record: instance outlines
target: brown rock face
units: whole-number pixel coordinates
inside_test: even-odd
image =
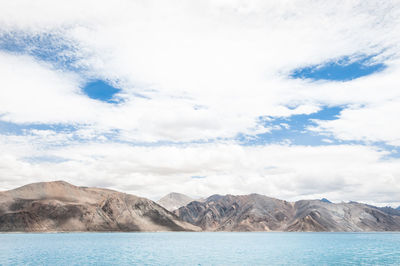
[[[358,203],[344,203],[338,204],[323,202],[319,200],[305,200],[292,203],[256,194],[237,196],[227,195],[225,196],[215,195],[208,198],[203,202],[192,202],[187,205],[173,212],[183,220],[198,226],[207,231],[400,231],[400,216],[391,214],[376,207]]]
[[[208,198],[203,202],[193,201],[186,206],[180,208],[174,212],[185,221],[192,223],[199,226],[204,230],[211,231],[276,231],[283,230],[290,220],[294,215],[295,210],[292,204],[288,202],[271,198],[256,194],[240,196],[227,195],[227,196],[214,195]]]
[[[198,231],[199,228],[183,221],[151,200],[127,194],[105,189],[77,187],[62,181],[30,184],[16,189],[0,193],[0,231],[46,232],[51,231]]]

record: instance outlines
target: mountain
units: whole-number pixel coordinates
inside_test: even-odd
[[[188,204],[189,203],[194,200],[188,196],[184,195],[184,194],[172,192],[163,197],[159,200],[158,199],[157,203],[165,208],[170,211],[176,210],[177,209]]]
[[[377,207],[356,202],[342,203],[330,203],[319,200],[303,200],[295,202],[289,202],[256,194],[238,196],[230,195],[213,195],[202,201],[193,201],[189,197],[176,193],[172,193],[163,198],[163,203],[170,204],[167,208],[173,208],[178,205],[190,201],[187,205],[179,208],[172,213],[153,201],[132,195],[111,190],[98,188],[78,187],[62,181],[29,184],[13,190],[0,192],[0,231],[7,232],[101,231],[265,231],[400,231],[400,211],[389,207]]]
[[[185,206],[173,212],[183,220],[198,226],[207,231],[400,231],[400,217],[398,216],[389,214],[375,207],[359,203],[329,203],[318,200],[302,200],[293,203],[256,194],[239,196],[227,195],[226,196],[214,195],[208,198],[203,202],[194,201]]]
[[[384,207],[380,207],[370,206],[376,208],[377,208],[382,211],[388,214],[393,215],[400,216],[400,209],[395,209],[391,207],[388,206]]]
[[[51,231],[199,231],[197,227],[182,221],[174,214],[166,210],[151,200],[111,190],[98,188],[78,187],[62,181],[29,184],[13,190],[0,192],[0,231],[46,232]]]
[[[320,201],[327,203],[332,203],[332,202],[325,198],[322,198]]]
[[[281,230],[283,224],[287,223],[292,216],[294,211],[291,203],[256,194],[241,196],[225,195],[227,196],[214,195],[208,198],[203,202],[194,201],[185,206],[180,208],[174,212],[185,221],[196,225],[207,231],[258,231]]]

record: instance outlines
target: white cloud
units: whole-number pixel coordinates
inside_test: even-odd
[[[288,141],[277,146],[241,147],[229,142],[239,133],[250,135],[274,130],[270,127],[258,124],[259,117],[286,117],[296,114],[308,114],[316,112],[325,106],[346,106],[336,121],[319,121],[315,130],[343,140],[380,141],[400,146],[396,114],[400,112],[398,81],[400,73],[400,5],[396,2],[366,1],[183,1],[28,1],[16,0],[0,2],[0,33],[13,38],[53,35],[71,45],[72,50],[64,51],[82,71],[77,73],[30,56],[0,52],[0,119],[14,123],[38,123],[73,124],[78,131],[32,130],[21,136],[2,136],[1,148],[4,161],[0,169],[0,185],[7,188],[30,181],[64,179],[83,185],[104,185],[149,196],[177,190],[194,194],[258,192],[290,199],[298,195],[382,202],[400,201],[394,192],[400,186],[398,160],[381,160],[384,153],[367,146],[340,146],[318,147],[290,146]],[[348,82],[312,82],[308,80],[293,80],[287,77],[293,69],[346,56],[354,56],[379,54],[375,59],[388,65],[383,72]],[[108,80],[122,88],[123,104],[114,105],[92,100],[79,91],[88,77]],[[114,141],[150,142],[165,141],[188,142],[195,140],[224,139],[225,144],[202,144],[172,147],[165,146],[133,147],[111,142],[106,135],[112,131]],[[31,163],[23,157],[57,156],[69,159],[63,162]],[[195,175],[207,177],[200,179],[189,179]],[[59,48],[61,42],[49,44]],[[85,143],[76,143],[76,137]]]
[[[34,61],[31,57],[12,55],[0,52],[0,72],[2,75],[2,81],[0,93],[0,112],[3,120],[10,121],[17,123],[84,123],[92,120],[91,118],[95,116],[95,109],[102,110],[103,105],[80,95],[79,84],[79,79],[75,75],[62,73],[54,70],[48,65]]]
[[[340,114],[339,118],[335,120],[317,121],[318,126],[310,129],[312,130],[331,133],[335,138],[343,140],[355,140],[369,142],[385,142],[390,145],[396,146],[400,146],[400,125],[398,122],[398,117],[400,105],[400,100],[397,99],[392,101],[388,101],[382,104],[376,105],[370,105],[362,107],[356,107],[343,110]]]
[[[292,114],[314,112],[323,104],[351,104],[376,98],[376,87],[365,85],[361,81],[347,84],[318,84],[288,80],[285,75],[294,68],[346,55],[379,53],[384,50],[384,55],[398,55],[399,31],[398,15],[400,7],[392,3],[350,1],[343,3],[319,1],[266,3],[262,1],[223,1],[197,2],[119,1],[112,3],[105,1],[72,1],[64,2],[44,1],[13,1],[13,3],[2,3],[0,25],[3,32],[23,32],[26,37],[50,33],[73,44],[74,49],[69,55],[76,59],[76,64],[86,69],[85,75],[111,80],[121,85],[127,102],[119,107],[112,107],[94,102],[76,94],[79,84],[66,72],[55,71],[59,80],[49,79],[45,76],[29,81],[35,89],[20,81],[16,82],[17,77],[31,73],[36,77],[37,65],[33,62],[23,67],[14,61],[13,79],[9,83],[14,87],[2,91],[8,95],[13,91],[18,91],[18,100],[25,108],[4,106],[2,113],[7,113],[7,119],[16,122],[70,122],[91,124],[99,128],[115,128],[123,130],[123,136],[139,141],[171,140],[176,141],[217,138],[230,138],[239,133],[255,133],[257,118],[261,116],[288,116]],[[399,95],[392,89],[396,83],[392,78],[386,82],[380,97],[387,99]],[[42,89],[49,85],[49,80],[54,80],[51,91]],[[137,93],[148,96],[151,100],[134,97]],[[300,106],[295,112],[284,106]],[[46,99],[36,104],[31,97]],[[193,110],[195,105],[204,106],[202,110]],[[375,85],[385,77],[377,77]],[[393,63],[388,72],[399,64]],[[10,64],[3,59],[7,69]]]
[[[356,200],[373,203],[399,204],[398,190],[400,186],[400,159],[382,160],[387,153],[368,146],[338,145],[313,147],[307,146],[271,145],[264,146],[246,147],[235,144],[209,144],[178,146],[137,147],[114,143],[104,144],[78,144],[66,147],[53,147],[36,154],[48,158],[64,158],[60,162],[35,161],[27,160],[26,155],[20,148],[33,155],[24,143],[16,143],[3,137],[2,141],[14,147],[7,155],[3,153],[0,167],[2,174],[1,185],[5,188],[11,188],[29,182],[63,179],[79,185],[104,186],[152,198],[174,191],[182,192],[194,196],[207,196],[213,193],[222,193],[242,194],[255,192],[290,200],[326,197],[334,201],[349,200]],[[190,178],[193,176],[205,176],[200,179]]]

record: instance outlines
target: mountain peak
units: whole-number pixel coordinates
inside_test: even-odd
[[[319,201],[327,203],[332,203],[332,202],[325,198],[323,198]]]
[[[194,200],[194,199],[184,194],[175,192],[171,192],[163,197],[157,201],[157,203],[166,209],[170,211],[172,211],[177,209],[188,204],[189,203]]]

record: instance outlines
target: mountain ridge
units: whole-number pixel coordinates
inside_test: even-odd
[[[197,227],[182,221],[175,215],[151,200],[113,190],[98,188],[78,187],[63,181],[54,181],[29,184],[12,190],[0,192],[0,231],[19,232],[87,231],[199,231]]]
[[[232,195],[212,195],[203,202],[192,202],[185,206],[173,212],[183,220],[198,226],[205,231],[330,231],[342,231],[346,232],[365,231],[400,231],[400,216],[390,213],[385,209],[365,204],[353,202],[351,203],[331,203],[319,200],[302,200],[294,202],[289,202],[257,194],[236,196]]]
[[[89,187],[78,187],[63,181],[33,183],[11,190],[0,192],[0,232],[52,232],[63,231],[67,232],[80,231],[342,231],[346,232],[361,231],[400,231],[400,210],[388,207],[378,207],[357,202],[341,203],[333,203],[326,200],[302,200],[294,202],[290,202],[258,194],[238,195],[212,195],[205,199],[199,200],[194,200],[180,193],[170,193],[170,198],[192,200],[187,204],[171,212],[157,203],[145,198],[108,189]]]

